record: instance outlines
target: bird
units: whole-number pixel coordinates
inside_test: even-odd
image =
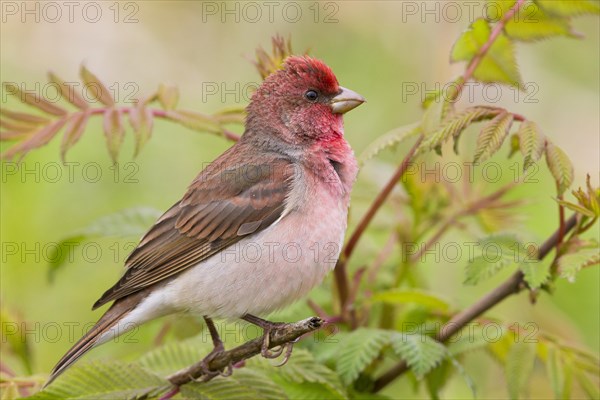
[[[124,275],[93,304],[93,310],[111,302],[112,304],[93,327],[61,358],[51,372],[46,387],[88,351],[148,321],[171,314],[186,313],[204,317],[215,347],[204,360],[205,364],[225,349],[212,319],[244,320],[263,328],[265,341],[261,353],[264,357],[273,357],[268,348],[269,331],[279,324],[261,318],[302,298],[334,268],[340,253],[346,229],[351,190],[358,172],[358,166],[352,149],[344,136],[343,115],[366,101],[363,96],[340,85],[334,73],[322,60],[306,56],[287,56],[280,68],[267,77],[252,95],[246,110],[245,129],[239,140],[198,174],[182,197],[155,222],[126,260]]]

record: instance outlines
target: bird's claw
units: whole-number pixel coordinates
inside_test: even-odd
[[[218,376],[227,377],[231,376],[233,372],[233,366],[231,362],[222,370],[215,371],[210,369],[209,363],[216,358],[216,357],[224,352],[224,348],[221,342],[221,344],[215,347],[201,362],[201,367],[202,373],[201,377],[193,380],[196,382],[206,382]]]
[[[297,338],[296,340],[286,343],[283,347],[282,345],[282,350],[286,348],[286,351],[283,359],[279,364],[275,365],[276,367],[280,367],[286,364],[290,358],[292,353],[294,344],[299,340]]]
[[[280,323],[273,323],[273,325],[264,327],[263,342],[261,348],[261,355],[263,358],[272,359],[279,357],[283,352],[285,348],[285,345],[276,346],[272,352],[269,348],[270,342],[270,335],[273,330],[285,325],[286,324]]]
[[[284,358],[280,363],[274,366],[279,367],[285,365],[288,361],[292,353],[294,344],[300,339],[298,338],[290,342],[286,343],[282,345],[276,346],[274,351],[269,351],[270,335],[272,329],[267,329],[269,330],[265,330],[263,343],[261,349],[261,356],[268,359],[274,359],[279,357],[284,353]],[[280,325],[283,326],[284,324]]]
[[[283,361],[276,366],[282,366],[287,363],[292,353],[293,346],[299,339],[299,338],[287,343],[275,347],[275,351],[269,351],[270,341],[270,335],[272,331],[281,329],[287,326],[288,324],[281,322],[271,322],[254,316],[249,314],[247,314],[241,318],[247,321],[262,328],[263,328],[263,340],[261,348],[261,356],[268,359],[274,359],[284,354]]]

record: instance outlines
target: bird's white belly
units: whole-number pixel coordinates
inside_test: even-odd
[[[324,201],[329,204],[307,205],[301,210],[292,211],[281,221],[259,233],[244,239],[184,272],[162,288],[153,292],[141,305],[151,308],[157,306],[177,312],[182,311],[218,318],[236,318],[247,314],[265,315],[302,297],[322,281],[326,274],[334,267],[340,252],[346,226],[347,210],[340,203],[326,195]]]

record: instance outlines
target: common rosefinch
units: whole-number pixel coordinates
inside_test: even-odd
[[[281,70],[269,76],[255,92],[247,109],[246,128],[242,138],[200,173],[180,200],[162,215],[127,259],[124,276],[93,305],[94,309],[114,300],[112,305],[91,330],[72,347],[54,368],[48,382],[52,381],[87,351],[145,322],[172,313],[187,312],[203,316],[211,333],[215,347],[205,360],[209,360],[224,349],[211,318],[241,318],[265,329],[265,341],[274,324],[254,316],[267,314],[305,296],[333,268],[339,255],[346,227],[350,192],[357,173],[357,164],[350,146],[344,138],[342,114],[364,103],[364,98],[353,91],[340,87],[331,69],[321,61],[307,57],[289,57]],[[269,356],[268,348],[263,344],[263,356]]]

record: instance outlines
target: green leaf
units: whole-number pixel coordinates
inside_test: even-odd
[[[525,172],[532,165],[539,160],[544,152],[546,140],[544,136],[535,122],[529,121],[525,121],[521,123],[517,134],[519,138],[519,144],[520,150],[524,158],[523,171]]]
[[[69,119],[63,135],[63,139],[61,143],[61,158],[64,163],[65,161],[66,153],[70,148],[78,142],[84,131],[86,127],[90,115],[88,112],[82,111],[84,112],[74,113]]]
[[[106,106],[111,107],[115,105],[115,101],[105,84],[101,81],[91,72],[83,65],[82,65],[80,69],[80,75],[86,86],[86,90],[94,99],[99,101]]]
[[[349,385],[357,379],[361,372],[365,370],[379,355],[382,349],[390,343],[390,331],[371,328],[359,328],[348,334],[339,345],[339,350],[336,368],[341,379],[344,384]]]
[[[534,260],[527,260],[520,263],[519,266],[520,270],[524,273],[524,278],[528,285],[532,289],[537,289],[547,281],[550,275],[550,264],[546,262]]]
[[[600,3],[596,0],[535,0],[537,4],[550,14],[566,17],[583,15],[586,14],[600,14]]]
[[[2,382],[3,386],[2,395],[0,398],[0,400],[13,400],[18,399],[22,396],[20,396],[18,383],[15,381],[4,381]]]
[[[473,380],[470,375],[466,372],[462,365],[454,357],[450,356],[450,360],[455,369],[464,380],[467,385],[467,386],[471,392],[473,399],[477,399],[477,392],[475,384]]]
[[[392,345],[396,353],[403,358],[416,376],[420,379],[432,369],[436,367],[443,359],[448,354],[444,345],[425,335],[413,334],[397,333],[392,336]]]
[[[391,289],[385,291],[377,292],[371,297],[371,301],[376,302],[381,302],[389,304],[401,304],[412,303],[420,305],[430,309],[445,311],[449,310],[450,306],[447,301],[432,293],[418,289]]]
[[[348,397],[338,375],[333,371],[325,366],[317,362],[313,355],[309,352],[303,349],[294,349],[293,355],[283,368],[274,368],[269,361],[262,358],[254,358],[248,361],[251,366],[255,365],[263,370],[274,380],[280,385],[290,398],[300,398],[294,393],[301,393],[301,389],[305,387],[312,393],[320,393],[322,398],[343,399]]]
[[[584,207],[578,204],[577,204],[562,200],[556,200],[559,204],[573,211],[578,213],[589,217],[594,218],[597,216],[595,212]]]
[[[177,87],[171,86],[167,86],[160,83],[157,95],[158,99],[162,106],[166,110],[172,110],[176,108],[179,98],[179,91]]]
[[[554,36],[576,36],[572,30],[569,19],[548,14],[535,3],[529,1],[523,5],[519,11],[513,17],[509,19],[505,26],[505,31],[508,36],[514,39],[524,41],[531,41],[543,39]]]
[[[16,97],[20,101],[31,106],[35,107],[44,112],[50,114],[57,116],[63,116],[67,114],[67,110],[52,103],[41,96],[30,91],[22,91],[20,87],[14,83],[10,82],[4,82],[2,85],[6,94],[10,94]]]
[[[49,263],[48,279],[52,281],[57,271],[66,264],[68,260],[72,259],[74,248],[80,243],[91,238],[104,237],[126,237],[130,236],[139,237],[143,235],[152,225],[161,214],[161,211],[146,207],[137,207],[116,212],[99,218],[88,225],[59,240],[57,246],[52,247],[52,253],[48,255]]]
[[[188,340],[171,342],[156,349],[152,350],[139,359],[138,363],[142,367],[161,376],[166,376],[191,365],[194,364],[206,356],[212,349],[212,345],[209,340],[202,340],[205,336],[202,334]]]
[[[79,399],[99,400],[104,399],[108,400],[117,399],[151,397],[169,389],[170,385],[167,381],[157,375],[153,374],[134,364],[128,364],[116,361],[97,361],[90,363],[80,363],[75,365],[54,381],[50,386],[28,398],[32,400]]]
[[[285,393],[286,396],[281,398],[304,400],[324,400],[322,399],[341,400],[349,398],[341,395],[337,392],[333,392],[324,385],[319,383],[305,382],[301,383],[285,381],[281,381],[278,377],[274,377],[274,380]]]
[[[492,118],[497,115],[502,109],[480,106],[468,108],[452,116],[445,122],[441,128],[426,137],[419,147],[419,151],[435,149],[440,146],[451,137],[457,138],[470,124],[480,121]]]
[[[513,258],[502,253],[492,257],[488,256],[478,256],[473,258],[466,267],[464,284],[469,285],[475,285],[493,276],[506,266],[514,264]]]
[[[496,82],[508,84],[519,88],[523,88],[523,86],[516,62],[513,45],[510,39],[501,32],[495,40],[476,68],[473,74],[474,78],[482,82],[492,83]],[[469,61],[478,55],[479,51],[490,38],[491,30],[488,22],[484,18],[479,18],[472,23],[468,30],[461,35],[453,47],[451,57],[451,61]]]
[[[129,113],[129,117],[130,123],[134,130],[135,146],[134,157],[138,155],[141,149],[149,139],[151,135],[153,127],[154,117],[152,111],[146,107],[144,103],[140,103],[134,107],[132,107]]]
[[[516,342],[510,349],[506,360],[505,369],[509,395],[511,399],[517,399],[525,386],[533,369],[536,356],[536,346],[534,343]]]
[[[220,399],[224,400],[235,399],[258,399],[275,400],[284,399],[287,397],[284,391],[271,379],[263,371],[251,369],[247,367],[234,370],[233,375],[225,378],[219,377],[204,383],[198,383],[192,382],[181,387],[181,393],[184,397],[189,398],[213,399],[215,400]]]
[[[122,122],[122,118],[120,110],[113,108],[108,108],[104,113],[103,124],[104,132],[109,152],[112,160],[116,164],[118,157],[119,151],[124,139],[124,130]]]
[[[170,110],[165,113],[167,117],[191,129],[201,132],[220,134],[222,130],[220,126],[216,123],[214,119],[208,116],[191,111],[180,110],[176,111]]]
[[[518,150],[519,152],[520,144],[520,139],[518,135],[516,134],[512,134],[510,140],[510,151],[508,156],[509,160]]]
[[[546,150],[545,155],[547,164],[555,180],[559,197],[569,188],[573,181],[574,175],[573,166],[567,155],[558,147],[549,141],[546,143]]]
[[[575,370],[574,373],[577,380],[582,389],[584,390],[590,400],[600,399],[600,390],[598,387],[598,385],[592,382],[583,371]]]
[[[474,163],[477,163],[486,160],[499,150],[508,134],[514,118],[512,114],[507,112],[504,112],[499,114],[485,125],[479,135],[477,141],[477,145],[474,158]]]
[[[481,255],[473,258],[466,267],[465,285],[474,285],[489,278],[507,266],[524,261],[529,261],[531,258],[528,251],[523,245],[518,237],[511,233],[501,233],[492,235],[481,239],[478,244],[481,248]]]
[[[69,102],[80,109],[88,109],[89,105],[81,96],[77,90],[75,90],[75,86],[71,86],[67,85],[64,81],[55,74],[53,72],[49,72],[48,75],[50,81],[58,86],[60,90],[62,97]]]
[[[12,159],[15,155],[20,154],[22,158],[30,151],[46,144],[51,141],[54,137],[62,128],[65,124],[68,118],[61,118],[44,127],[41,127],[38,131],[27,137],[27,139],[11,147],[0,155],[0,157],[8,160]]]
[[[577,274],[582,268],[588,267],[593,265],[600,264],[600,248],[596,242],[594,247],[579,249],[576,252],[563,255],[557,261],[561,277],[566,279],[570,282],[574,282]]]
[[[407,139],[420,133],[421,131],[419,124],[412,124],[397,128],[379,137],[368,145],[367,147],[358,158],[359,162],[361,165],[376,156],[382,151],[388,149],[392,149]]]
[[[547,350],[546,363],[546,371],[553,391],[556,399],[564,399],[564,394],[565,378],[563,361],[559,349],[554,346],[550,345]]]

